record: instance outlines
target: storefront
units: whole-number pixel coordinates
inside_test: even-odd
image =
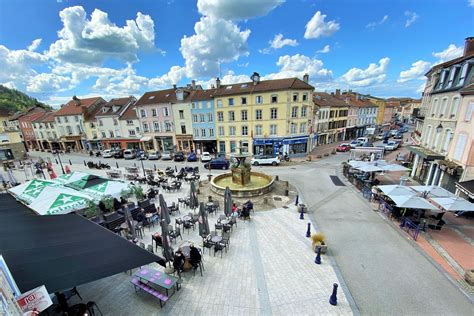
[[[140,144],[140,140],[136,139],[103,139],[100,147],[104,149],[139,149],[141,148]]]
[[[190,152],[194,150],[193,146],[193,142],[192,135],[176,135],[177,150],[179,151]]]
[[[214,140],[194,140],[194,147],[197,153],[200,154],[203,152],[208,152],[212,154],[217,152],[217,142]],[[225,141],[224,144],[225,146]],[[224,150],[225,152],[225,147]]]
[[[70,150],[77,151],[84,149],[82,142],[81,136],[65,136],[61,137],[61,143],[63,147],[64,150],[67,150],[69,148]]]
[[[173,151],[177,148],[176,147],[173,142],[173,137],[171,136],[155,136],[155,140],[157,144],[157,150],[160,151]]]
[[[307,135],[302,137],[286,138],[277,138],[255,139],[253,141],[253,151],[255,155],[276,155],[280,154],[282,155],[287,154],[291,157],[299,156],[303,156],[307,153],[309,137]]]
[[[356,136],[357,134],[357,128],[355,127],[348,127],[350,128],[346,128],[345,139],[346,140],[351,140],[357,138]]]
[[[326,133],[321,133],[320,135],[319,133],[318,141],[318,145],[322,145],[327,144],[327,140],[328,134]]]
[[[143,136],[139,141],[141,145],[140,147],[146,151],[154,151],[153,138],[150,136]]]
[[[361,137],[365,136],[366,128],[365,124],[364,126],[357,126],[356,129],[356,137],[353,138]]]
[[[435,152],[419,146],[406,146],[407,150],[410,152],[409,161],[412,162],[412,170],[410,174],[411,177],[422,182],[426,185],[438,185],[441,179],[441,173],[439,173],[440,168],[435,162],[435,160],[440,160],[444,159],[444,156]]]

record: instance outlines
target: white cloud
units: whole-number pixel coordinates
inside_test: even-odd
[[[210,17],[203,17],[194,25],[195,34],[189,37],[182,37],[180,50],[184,58],[188,77],[194,77],[196,78],[210,76],[216,76],[219,72],[220,63],[234,61],[239,59],[239,57],[248,55],[248,49],[247,40],[250,34],[250,30],[241,31],[239,27],[231,21]]]
[[[386,78],[386,72],[390,61],[391,60],[387,57],[380,59],[379,64],[371,63],[366,69],[354,68],[351,69],[340,78],[350,86],[357,87],[366,87],[374,84],[383,82]]]
[[[330,51],[330,45],[325,45],[322,49],[318,50],[317,49],[317,53],[329,53]]]
[[[284,0],[241,0],[237,1],[229,0],[198,0],[197,4],[198,10],[202,15],[218,18],[232,20],[237,20],[248,19],[260,16],[264,16],[284,2]]]
[[[186,68],[184,67],[176,66],[172,66],[169,71],[165,74],[161,76],[150,79],[148,83],[149,88],[152,89],[168,88],[172,85],[174,84],[178,84],[186,75]]]
[[[474,7],[474,0],[468,0],[468,5],[472,7]]]
[[[296,41],[298,40],[292,39],[284,38],[282,34],[280,33],[281,34],[276,34],[273,39],[268,42],[270,45],[269,47],[258,51],[262,53],[266,54],[270,53],[272,49],[275,50],[283,48],[285,46],[290,46],[294,47],[300,44]]]
[[[33,40],[30,46],[28,46],[28,51],[36,51],[40,44],[41,44],[42,40],[41,38],[39,39],[37,39]]]
[[[388,15],[384,15],[384,16],[380,21],[368,23],[366,26],[366,28],[373,29],[371,30],[375,29],[375,27],[383,24],[387,21],[389,17]]]
[[[297,54],[292,56],[288,55],[280,56],[276,64],[281,69],[276,73],[271,73],[264,76],[264,79],[276,79],[292,77],[297,77],[302,78],[304,74],[308,74],[311,81],[328,81],[332,79],[332,71],[324,68],[324,63],[320,60],[311,58],[304,55]]]
[[[69,77],[58,75],[51,73],[42,73],[31,78],[28,84],[27,89],[28,92],[41,93],[56,93],[68,89],[71,81]]]
[[[321,14],[318,10],[311,19],[306,25],[306,30],[304,34],[304,38],[309,39],[316,39],[323,36],[330,36],[336,32],[340,29],[340,25],[334,20],[325,22],[326,15]]]
[[[405,15],[407,18],[406,22],[405,23],[405,27],[408,27],[416,21],[419,17],[419,15],[417,13],[409,11],[405,11]]]
[[[135,20],[127,20],[125,27],[119,27],[110,21],[107,13],[95,8],[88,20],[83,6],[75,6],[63,9],[59,14],[64,27],[57,33],[60,39],[50,45],[49,56],[58,60],[73,63],[82,63],[92,65],[99,65],[109,58],[113,58],[128,62],[134,62],[138,60],[137,53],[142,50],[151,49],[154,47],[154,23],[150,16],[138,12]]]
[[[424,82],[418,87],[419,88],[415,91],[419,94],[423,93],[426,85],[426,82]]]
[[[444,50],[439,52],[433,52],[432,55],[440,60],[437,62],[440,63],[462,56],[463,52],[463,48],[462,46],[458,47],[455,46],[457,45],[451,44]]]
[[[411,80],[416,79],[424,79],[423,76],[431,67],[431,63],[426,61],[420,60],[412,64],[411,68],[408,70],[400,72],[399,78],[397,81],[401,83]]]

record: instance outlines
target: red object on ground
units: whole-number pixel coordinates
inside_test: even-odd
[[[57,178],[57,176],[54,171],[54,169],[53,171],[52,169],[48,171],[49,175],[50,175],[50,179],[53,180],[53,179]]]
[[[342,144],[336,147],[336,151],[341,152],[346,152],[351,150],[351,147],[348,145]]]
[[[69,173],[70,175],[71,171],[68,165],[66,165],[65,167],[65,171],[68,175]]]

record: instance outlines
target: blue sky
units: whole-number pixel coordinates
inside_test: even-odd
[[[171,87],[174,83],[185,84],[194,79],[206,87],[213,83],[216,76],[221,76],[224,82],[247,81],[252,72],[257,71],[266,79],[310,75],[310,80],[317,90],[350,89],[379,96],[406,96],[419,97],[424,83],[423,74],[434,64],[459,56],[463,52],[464,38],[474,35],[474,0],[415,1],[283,0],[103,0],[99,1],[47,0],[0,0],[0,83],[16,88],[53,105],[59,105],[73,95],[84,96],[100,95],[107,99],[115,96],[134,95],[139,96],[146,91]]]

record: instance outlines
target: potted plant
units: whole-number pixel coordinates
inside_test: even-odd
[[[91,220],[99,214],[99,210],[97,204],[96,205],[95,201],[89,200],[87,203],[86,210],[84,211],[84,215],[89,219]]]
[[[144,199],[145,195],[145,194],[142,187],[138,185],[136,185],[132,187],[132,192],[135,196],[137,200],[138,201],[142,201]]]
[[[114,200],[112,196],[108,195],[108,196],[103,197],[103,199],[101,200],[104,205],[106,210],[110,212],[113,212],[114,210]]]
[[[133,194],[132,190],[123,190],[121,193],[121,199],[123,199],[127,201],[128,203],[128,200]]]
[[[325,237],[324,234],[320,233],[313,233],[311,236],[312,243],[312,247],[315,252],[316,252],[318,247],[322,248],[321,249],[321,253],[323,253],[323,254],[327,252],[327,245],[325,241]]]

